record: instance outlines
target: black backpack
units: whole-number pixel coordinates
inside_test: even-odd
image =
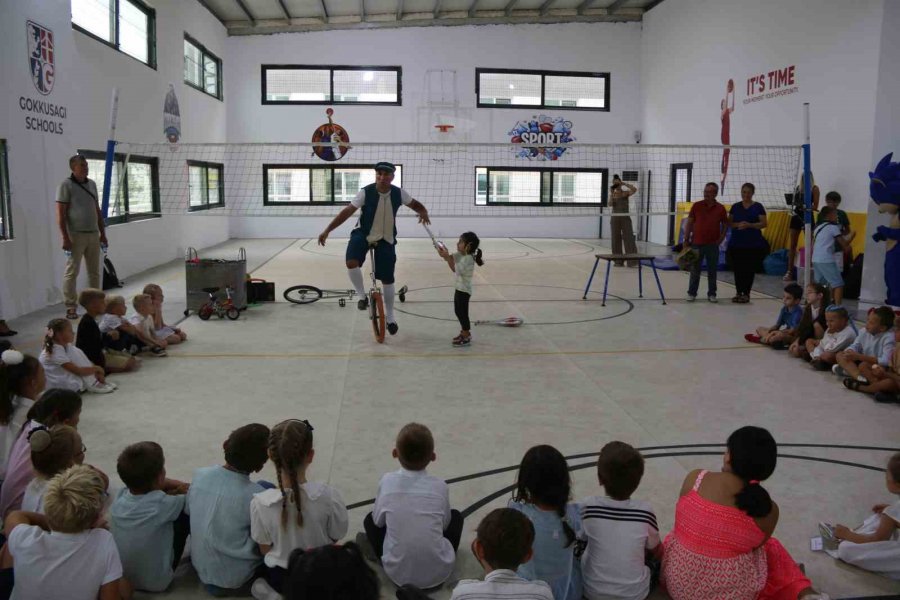
[[[118,277],[114,266],[108,256],[104,255],[103,262],[103,269],[102,290],[108,290],[114,288],[120,288],[124,286],[124,284]]]

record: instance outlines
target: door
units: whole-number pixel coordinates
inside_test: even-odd
[[[671,247],[677,240],[677,236],[675,230],[676,219],[675,214],[678,202],[687,202],[691,201],[692,163],[676,163],[670,165],[670,187],[669,210],[668,243]]]

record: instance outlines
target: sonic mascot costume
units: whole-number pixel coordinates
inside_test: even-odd
[[[900,248],[898,244],[900,240],[900,195],[900,163],[891,163],[892,153],[888,153],[877,165],[874,172],[869,172],[870,182],[870,197],[878,206],[879,213],[886,213],[891,215],[891,221],[889,226],[879,226],[872,238],[877,242],[886,241],[884,272],[887,291],[886,303],[893,306],[900,306]]]

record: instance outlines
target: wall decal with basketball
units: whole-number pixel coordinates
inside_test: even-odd
[[[330,162],[336,161],[343,157],[352,148],[349,144],[350,138],[346,130],[340,125],[333,122],[333,108],[327,108],[326,113],[329,122],[320,126],[314,131],[312,138],[312,143],[317,144],[329,144],[313,147],[313,153],[321,159]]]

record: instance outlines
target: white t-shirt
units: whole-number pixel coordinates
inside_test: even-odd
[[[900,527],[900,500],[884,509],[883,514],[891,518],[896,522],[898,527]],[[895,535],[896,537],[896,530]]]
[[[59,344],[53,344],[52,350],[49,354],[45,348],[41,353],[39,359],[45,371],[46,381],[46,389],[59,388],[77,392],[83,390],[85,386],[83,379],[79,376],[72,373],[64,369],[61,365],[75,362],[69,352],[70,345],[65,347]]]
[[[838,223],[826,222],[817,226],[814,232],[815,238],[812,257],[812,262],[817,263],[835,263],[834,251],[835,245],[835,238],[840,237],[841,233],[841,228]]]
[[[101,586],[122,578],[122,567],[112,535],[104,529],[93,529],[74,534],[47,532],[36,526],[18,525],[11,532],[8,541],[8,548],[14,559],[15,585],[11,596],[12,600],[96,600]]]
[[[588,544],[582,558],[582,567],[584,583],[584,596],[590,600],[644,600],[649,593],[651,572],[645,564],[645,550],[651,550],[657,547],[660,541],[656,517],[649,503],[639,500],[616,500],[603,496],[594,496],[583,500],[582,519],[582,532]]]
[[[22,503],[21,510],[30,512],[34,512],[44,514],[44,508],[43,503],[44,497],[49,481],[41,476],[36,474],[26,487]]]
[[[300,485],[303,526],[298,527],[296,504],[290,500],[292,491],[284,490],[288,497],[286,525],[282,526],[282,492],[277,489],[270,489],[254,495],[250,505],[251,527],[251,536],[258,544],[271,545],[272,549],[263,557],[266,566],[287,568],[290,555],[293,550],[299,548],[306,550],[335,543],[344,537],[348,530],[348,517],[345,503],[336,489],[320,482],[308,482]]]
[[[15,395],[11,397],[12,410],[9,421],[5,426],[0,425],[0,481],[5,479],[7,463],[12,445],[20,434],[27,419],[26,415],[35,402],[31,399]]]
[[[152,315],[143,316],[139,314],[135,314],[129,318],[129,322],[139,329],[142,333],[151,338],[155,337],[154,335],[155,327]]]
[[[387,528],[383,549],[382,564],[387,575],[398,586],[410,584],[423,589],[435,587],[441,584],[451,575],[455,562],[455,553],[451,544],[442,534],[452,521],[448,487],[444,480],[428,475],[426,471],[410,471],[402,469],[382,476],[372,514],[375,526]]]
[[[105,313],[97,319],[99,331],[103,334],[105,334],[117,329],[122,325],[123,320],[120,316],[107,313]]]
[[[813,350],[810,355],[813,360],[819,359],[824,352],[830,352],[835,353],[845,349],[856,339],[856,333],[850,325],[848,324],[844,329],[836,333],[830,333],[826,330],[825,334],[820,342]]]
[[[529,581],[518,576],[513,571],[504,569],[497,569],[486,575],[484,581],[474,580],[461,580],[453,591],[451,600],[555,600],[548,584],[542,581]]]

